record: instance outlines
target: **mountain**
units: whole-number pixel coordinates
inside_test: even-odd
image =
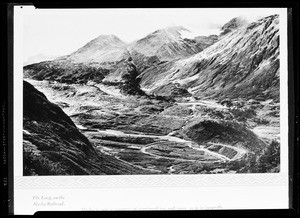
[[[112,82],[123,82],[122,78],[124,70],[128,68],[128,60],[131,66],[133,63],[139,72],[149,67],[165,61],[170,61],[193,55],[197,53],[216,41],[214,40],[193,40],[182,38],[182,32],[189,31],[183,27],[177,26],[171,26],[152,33],[141,39],[129,44],[124,42],[114,35],[102,35],[92,40],[85,45],[69,55],[64,56],[51,61],[46,61],[35,64],[28,65],[24,67],[24,76],[29,78],[41,80],[43,79],[74,83],[75,82],[82,82],[91,80],[97,83],[101,81]]]
[[[25,66],[24,77],[33,79],[32,83],[58,105],[54,104],[47,99],[45,95],[24,81],[24,115],[23,123],[24,175],[76,175],[177,173],[279,172],[280,112],[279,91],[279,15],[272,15],[249,24],[241,18],[234,18],[224,25],[220,35],[200,36],[190,39],[183,37],[188,30],[179,26],[171,26],[151,33],[145,37],[128,44],[113,35],[101,35],[69,55],[55,59]],[[73,122],[78,123],[79,130]],[[59,106],[70,116],[66,115]]]
[[[189,56],[197,53],[201,50],[195,44],[188,40],[184,40],[181,36],[181,32],[188,31],[186,28],[179,26],[171,26],[166,28],[158,30],[137,41],[128,49],[132,52],[136,52],[143,55],[147,57],[156,56],[159,60],[163,61],[164,60],[168,60],[176,58]]]
[[[62,58],[57,60],[64,60],[73,62],[78,63],[88,63],[92,62],[101,63],[115,63],[124,59],[128,58],[129,55],[126,46],[127,44],[114,35],[100,35],[79,49],[68,56]]]
[[[278,15],[272,15],[259,20],[248,25],[244,25],[238,28],[232,28],[231,32],[224,35],[215,43],[197,54],[187,58],[179,60],[173,63],[168,63],[162,64],[158,67],[154,66],[147,69],[139,76],[141,80],[141,87],[150,91],[158,95],[167,95],[172,94],[167,92],[160,92],[161,88],[171,84],[187,90],[195,97],[220,99],[225,98],[244,98],[248,99],[253,98],[259,100],[270,99],[279,100],[279,19]]]
[[[127,44],[114,35],[101,35],[89,42],[85,45],[69,55],[63,56],[51,61],[45,61],[35,64],[24,66],[24,77],[39,80],[55,80],[59,82],[70,83],[85,83],[88,81],[101,82],[108,74],[117,70],[118,71],[125,60],[127,60],[130,56],[126,48]]]
[[[210,35],[208,36],[198,36],[193,39],[197,44],[197,47],[201,48],[201,50],[203,50],[213,44],[219,40],[217,39],[219,39],[217,35]]]
[[[236,29],[246,25],[250,23],[244,18],[242,17],[237,17],[232,19],[221,27],[221,31],[220,36],[226,35],[228,33]]]
[[[23,119],[23,134],[24,164],[24,175],[83,175],[120,174],[143,173],[140,169],[134,167],[109,156],[103,154],[96,149],[89,141],[77,128],[70,118],[64,113],[60,107],[50,102],[44,95],[25,80],[23,83],[24,102]]]
[[[220,35],[200,36],[193,39],[182,38],[184,32],[189,31],[182,26],[172,26],[155,31],[143,38],[127,44],[114,35],[101,35],[73,53],[67,56],[59,58],[53,61],[42,62],[37,64],[28,65],[24,67],[24,77],[27,77],[40,80],[44,79],[70,83],[85,83],[92,80],[97,83],[104,82],[109,84],[125,83],[124,75],[128,73],[128,68],[134,67],[138,78],[131,81],[139,81],[139,86],[153,94],[165,96],[183,93],[187,96],[193,95],[194,97],[219,99],[228,98],[241,98],[270,99],[279,100],[279,19],[277,14],[250,23],[241,17],[234,18],[225,24]]]
[[[201,44],[194,40],[188,39],[183,37],[184,33],[190,31],[185,28],[181,26],[177,26],[173,25],[153,32],[145,37],[134,42],[128,48],[133,59],[139,70],[142,71],[146,68],[154,64],[157,64],[161,62],[170,61],[191,56],[201,51],[213,43]]]

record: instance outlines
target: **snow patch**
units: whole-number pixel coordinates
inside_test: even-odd
[[[181,38],[193,39],[194,38],[197,36],[195,33],[185,30],[181,30],[183,31],[179,31],[179,33],[181,36]]]
[[[125,98],[125,96],[121,94],[120,90],[115,88],[111,86],[107,86],[100,84],[96,85],[96,87],[97,87],[102,91],[108,94],[116,97],[120,97]]]
[[[188,77],[184,79],[178,79],[172,82],[175,83],[180,83],[178,84],[183,85],[195,80],[197,80],[199,76],[198,74],[195,75],[191,77]]]
[[[76,127],[81,130],[86,130],[87,128],[79,124],[76,124]]]
[[[31,135],[31,133],[26,130],[23,130],[23,134],[24,133],[28,135]]]

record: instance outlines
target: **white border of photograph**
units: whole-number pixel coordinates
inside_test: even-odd
[[[36,10],[30,6],[15,6],[14,15],[14,122],[14,214],[32,214],[37,211],[50,210],[60,211],[77,210],[158,210],[221,209],[284,209],[288,208],[288,102],[288,89],[287,80],[288,76],[287,63],[287,8],[264,8],[279,14],[280,24],[280,144],[281,156],[280,173],[250,174],[186,175],[148,175],[82,176],[23,176],[23,145],[22,141],[23,133],[23,95],[22,91],[23,81],[23,16]],[[89,13],[89,9],[81,10],[77,9],[78,13]],[[254,7],[247,10],[256,10]],[[50,10],[45,9],[45,13]],[[227,8],[223,10],[231,10]]]

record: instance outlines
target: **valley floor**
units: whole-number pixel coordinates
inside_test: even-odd
[[[96,85],[65,84],[47,81],[26,80],[46,95],[50,101],[60,106],[64,111],[71,118],[78,128],[90,141],[102,153],[154,174],[178,174],[213,173],[239,173],[239,166],[244,165],[249,155],[257,155],[274,140],[279,141],[279,104],[271,101],[259,102],[248,101],[244,102],[236,101],[233,106],[228,107],[212,100],[198,100],[187,98],[171,102],[143,97],[122,95],[118,89],[112,86]],[[200,121],[205,123],[206,121],[220,125],[224,123],[235,122],[239,125],[245,127],[249,132],[240,134],[250,134],[252,138],[256,137],[263,141],[264,147],[250,147],[257,142],[236,141],[237,136],[223,136],[222,132],[214,135],[202,126],[203,139],[196,133],[191,132],[195,125],[199,125]],[[233,134],[237,134],[241,131],[238,127]],[[253,130],[255,136],[251,135]]]

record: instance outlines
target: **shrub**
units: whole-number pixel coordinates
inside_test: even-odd
[[[237,108],[233,108],[231,109],[230,110],[230,111],[235,118],[239,121],[243,122],[248,121],[246,120],[252,118],[256,116],[256,111],[252,108],[241,109]]]
[[[265,149],[263,151],[261,155],[257,156],[253,154],[249,154],[245,155],[247,156],[240,165],[240,168],[236,171],[239,173],[275,173],[279,172],[280,168],[280,146],[279,142],[275,141],[272,141],[269,146]]]
[[[234,106],[233,105],[232,101],[228,100],[224,100],[219,103],[224,106],[224,105],[228,107]]]
[[[166,96],[154,95],[152,94],[147,96],[151,99],[153,99],[166,102],[175,102],[174,98],[170,96]]]
[[[257,165],[258,172],[262,172],[262,173],[266,172],[270,172],[275,168],[279,168],[280,162],[280,146],[279,142],[273,140],[267,148],[263,151],[262,155],[258,158]]]
[[[243,102],[234,102],[233,105],[234,106],[238,108],[240,108],[244,107],[245,103]]]
[[[270,123],[270,121],[264,118],[254,118],[253,121],[260,125],[265,125]]]
[[[30,151],[24,151],[24,161],[23,159],[24,165],[24,176],[33,175],[65,175],[66,173],[64,168],[60,163],[51,161],[48,158],[41,155],[36,155],[34,154]]]
[[[116,86],[117,87],[121,85],[123,83],[119,82],[107,81],[105,81],[100,82],[104,85],[112,86]]]
[[[225,118],[224,114],[225,113],[218,110],[209,108],[204,108],[203,111],[212,118],[220,119],[224,119]]]
[[[273,111],[267,114],[267,115],[275,117],[279,117],[280,115],[279,111]]]

